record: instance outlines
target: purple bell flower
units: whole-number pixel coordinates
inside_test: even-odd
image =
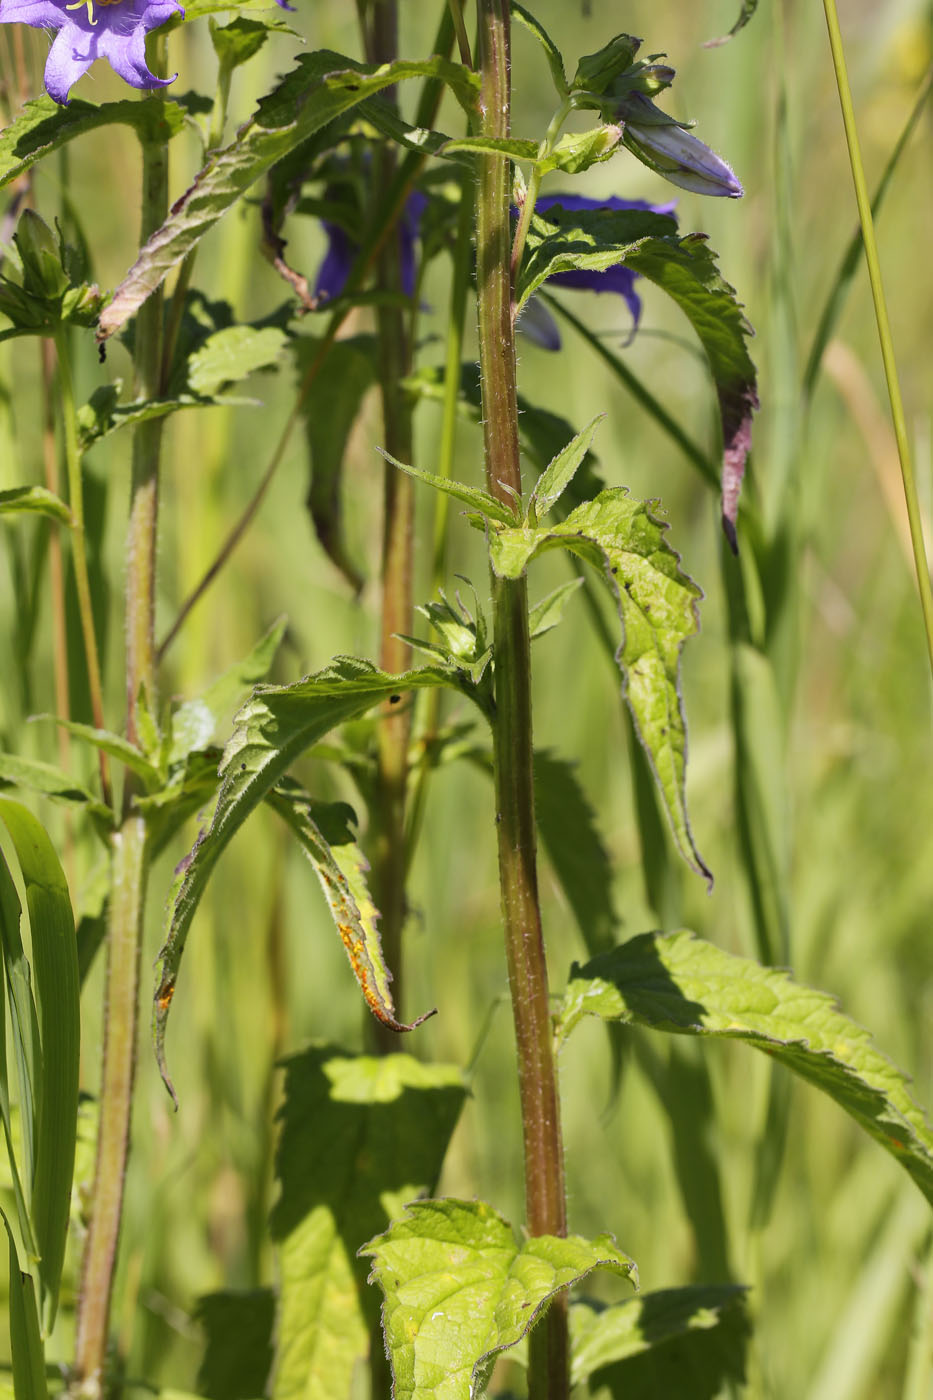
[[[342,293],[348,280],[360,247],[343,226],[326,219],[321,221],[327,237],[327,249],[317,274],[314,291],[315,297],[324,300],[332,300]],[[412,190],[398,223],[401,269],[401,290],[408,297],[414,296],[416,275],[415,244],[419,236],[421,220],[428,201],[420,191]]]
[[[150,89],[166,86],[176,77],[162,79],[151,73],[146,62],[145,45],[147,33],[184,11],[178,0],[76,0],[75,4],[60,0],[0,0],[0,23],[23,23],[31,26],[57,31],[47,59],[44,75],[45,89],[56,102],[65,105],[71,88],[99,57],[106,59],[117,74],[133,88]],[[293,8],[284,0],[276,0],[285,9]]]
[[[635,288],[637,274],[623,264],[618,264],[603,271],[579,269],[558,273],[548,279],[548,287],[565,286],[580,290],[616,293],[622,297],[632,317],[631,336],[637,331],[642,311],[642,302]],[[546,211],[553,206],[560,206],[569,211],[611,210],[641,210],[672,217],[676,202],[654,205],[642,200],[629,200],[615,196],[599,199],[579,195],[557,194],[537,198],[534,213],[546,217]],[[532,298],[525,307],[517,327],[543,349],[558,350],[561,344],[559,330],[545,307]]]

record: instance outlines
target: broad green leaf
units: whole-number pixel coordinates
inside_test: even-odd
[[[256,55],[266,42],[269,32],[268,26],[262,22],[240,16],[222,27],[212,20],[208,21],[211,40],[221,68],[229,73]]]
[[[621,263],[655,283],[674,299],[689,319],[705,352],[717,392],[723,440],[722,503],[723,525],[732,549],[736,547],[735,530],[739,491],[750,444],[752,414],[758,405],[755,368],[748,354],[747,339],[753,333],[732,288],[719,274],[714,255],[701,235],[676,236],[672,219],[645,211],[570,211],[555,205],[543,216],[533,216],[517,288],[518,307],[554,273],[576,269],[602,271]]]
[[[0,817],[12,839],[24,881],[31,934],[32,964],[41,1049],[41,1075],[37,1091],[36,1154],[31,1204],[34,1233],[39,1253],[38,1269],[44,1324],[48,1331],[55,1318],[69,1216],[76,1143],[80,1046],[78,970],[74,923],[67,883],[51,842],[38,820],[19,804],[4,798],[0,799]]]
[[[472,487],[449,478],[422,471],[398,461],[383,449],[379,449],[380,453],[393,465],[407,474],[443,493],[459,500],[484,517],[511,525],[516,522],[516,515],[511,509],[482,489]]]
[[[137,426],[141,423],[165,417],[181,410],[216,407],[255,407],[257,400],[227,395],[203,396],[183,393],[171,397],[148,400],[135,400],[121,404],[117,402],[118,385],[107,385],[94,392],[89,401],[78,409],[79,439],[82,450],[86,451],[99,440],[120,429]]]
[[[745,1381],[744,1357],[750,1328],[746,1313],[747,1290],[736,1285],[700,1285],[642,1294],[632,1300],[609,1306],[581,1302],[570,1306],[571,1384],[582,1384],[592,1378],[593,1389],[606,1384],[611,1394],[630,1400],[654,1400],[661,1396],[679,1396],[695,1400],[715,1400],[726,1381]]]
[[[0,753],[0,784],[5,783],[48,796],[54,800],[83,808],[100,826],[109,827],[113,825],[113,814],[110,809],[59,769],[53,765],[7,753]]]
[[[314,377],[302,407],[310,464],[310,482],[306,500],[318,540],[329,557],[358,594],[363,585],[363,576],[350,557],[344,538],[341,492],[342,470],[348,439],[365,394],[377,378],[377,342],[373,335],[359,335],[336,342],[329,350]],[[299,374],[303,376],[320,352],[319,343],[302,336],[295,344]]]
[[[348,805],[314,802],[297,783],[284,779],[266,795],[268,803],[281,816],[298,840],[317,876],[356,977],[370,1011],[384,1024],[397,1032],[409,1031],[428,1018],[424,1014],[408,1025],[396,1019],[390,987],[392,976],[385,963],[377,926],[379,915],[370,895],[366,878],[369,866],[350,825],[356,818]]]
[[[34,1283],[31,1273],[21,1271],[15,1241],[5,1214],[2,1214],[9,1240],[9,1327],[12,1361],[14,1400],[48,1400],[48,1391],[45,1372],[45,1356],[40,1329]]]
[[[96,106],[79,99],[72,99],[66,108],[44,95],[25,104],[19,116],[0,133],[0,187],[17,179],[34,164],[72,139],[96,128],[114,123],[131,125],[143,140],[169,140],[184,128],[185,112],[179,104],[164,99],[158,103],[144,102],[129,98]]]
[[[466,1096],[462,1077],[457,1067],[423,1064],[406,1055],[356,1056],[328,1047],[315,1047],[287,1060],[281,1135],[275,1160],[280,1192],[269,1223],[280,1254],[276,1365],[271,1393],[274,1400],[325,1400],[350,1393],[353,1368],[366,1353],[378,1316],[378,1293],[366,1287],[367,1266],[357,1257],[361,1246],[401,1212],[405,1204],[435,1188],[445,1152]]]
[[[612,946],[617,920],[612,891],[612,867],[593,809],[583,789],[574,764],[543,749],[535,754],[534,763],[536,815],[540,834],[552,867],[578,925],[587,951],[592,954]]]
[[[486,1203],[441,1199],[411,1204],[403,1217],[359,1252],[374,1261],[371,1277],[384,1291],[383,1324],[394,1372],[393,1400],[471,1400],[495,1354],[515,1345],[528,1332],[551,1298],[600,1267],[634,1279],[636,1267],[607,1234],[596,1238],[540,1236],[517,1242],[511,1226]]]
[[[563,98],[570,92],[565,72],[561,53],[538,19],[516,0],[512,0],[511,11],[513,18],[532,33],[544,50],[558,95]]]
[[[708,880],[712,878],[693,841],[685,804],[686,729],[679,689],[680,654],[685,640],[698,630],[697,602],[702,592],[680,568],[679,557],[664,540],[665,525],[654,519],[647,504],[632,499],[624,488],[610,488],[574,509],[564,520],[549,527],[497,529],[490,532],[489,549],[492,566],[500,577],[519,578],[535,555],[556,547],[567,549],[600,571],[615,598],[624,636],[615,656],[623,674],[623,690],[642,743],[650,759],[679,850],[690,866]]]
[[[224,385],[244,379],[256,370],[268,368],[277,364],[288,342],[288,337],[283,330],[276,326],[256,327],[245,323],[218,330],[188,359],[188,384],[196,395],[216,396]]]
[[[60,719],[53,716],[44,716],[41,718],[52,718],[57,725],[84,742],[114,758],[140,777],[150,789],[157,788],[161,781],[159,771],[136,746],[122,736],[82,723]]]
[[[529,501],[528,518],[532,524],[543,518],[558,500],[572,480],[590,448],[597,428],[606,416],[601,412],[553,458],[534,486]]]
[[[182,704],[172,715],[172,734],[168,761],[170,765],[178,763],[195,750],[204,749],[213,739],[218,725],[227,720],[252,686],[265,679],[281,644],[288,620],[283,616],[278,619],[243,659],[227,669],[196,699]]]
[[[0,491],[0,515],[8,515],[22,513],[39,514],[70,526],[74,522],[68,505],[52,492],[42,486],[24,486]]]
[[[170,271],[190,251],[229,208],[279,159],[337,116],[403,79],[421,77],[442,79],[466,106],[472,106],[480,79],[464,67],[437,56],[423,62],[400,61],[376,67],[358,64],[338,53],[325,50],[300,57],[295,68],[260,104],[256,116],[241,126],[233,143],[212,156],[190,187],[173,206],[166,222],[151,236],[100,319],[100,335],[106,337],[119,330]]]
[[[271,1288],[257,1288],[246,1291],[223,1291],[202,1296],[197,1301],[194,1317],[206,1333],[206,1344],[197,1379],[197,1394],[209,1400],[256,1400],[266,1394],[273,1358],[272,1338],[276,1297]]]
[[[643,934],[581,967],[574,963],[559,1022],[559,1036],[563,1040],[585,1014],[680,1034],[707,1035],[747,1041],[827,1093],[900,1162],[929,1201],[933,1202],[933,1136],[922,1111],[908,1094],[906,1077],[873,1046],[869,1032],[838,1011],[831,996],[793,982],[790,974],[728,953],[684,931],[670,934]]]
[[[167,936],[158,958],[154,1016],[154,1038],[157,1059],[167,1087],[172,1092],[164,1057],[165,1026],[188,931],[205,885],[222,851],[243,822],[301,754],[339,724],[358,717],[382,701],[415,689],[440,685],[458,688],[453,673],[427,667],[392,677],[366,662],[343,657],[326,669],[290,686],[259,686],[236,718],[234,733],[225,750],[219,772],[222,780],[216,803],[191,852],[181,864],[170,902]]]
[[[560,585],[529,609],[529,631],[532,640],[547,633],[560,623],[569,600],[580,587],[583,581],[581,577],[576,577]]]

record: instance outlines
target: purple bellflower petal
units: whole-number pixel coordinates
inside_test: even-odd
[[[321,220],[328,242],[324,258],[319,268],[315,284],[315,296],[330,300],[340,295],[346,285],[360,246],[342,226],[327,220]],[[400,253],[401,291],[408,297],[414,296],[416,273],[415,245],[420,234],[421,220],[428,203],[427,199],[419,190],[413,190],[409,196],[399,221],[398,230]]]
[[[66,104],[71,87],[86,72],[97,58],[105,58],[117,74],[134,88],[149,89],[168,85],[174,78],[162,79],[151,73],[146,63],[145,42],[147,33],[175,15],[185,13],[177,0],[95,0],[66,5],[65,0],[0,0],[0,23],[22,23],[57,31],[48,56],[44,78],[47,91],[60,104]]]

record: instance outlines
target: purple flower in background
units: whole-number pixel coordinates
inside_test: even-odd
[[[557,273],[548,279],[548,287],[562,286],[591,291],[616,293],[623,298],[632,316],[632,335],[638,329],[643,304],[635,288],[637,274],[621,263],[602,271],[580,269]],[[558,194],[538,198],[534,212],[545,217],[547,210],[556,205],[570,211],[609,210],[614,211],[640,210],[673,217],[675,202],[655,206],[643,200],[629,200],[614,196],[598,199],[578,195]],[[547,309],[533,297],[525,307],[517,327],[543,348],[556,351],[561,345],[559,330]]]
[[[324,218],[322,224],[327,236],[327,249],[315,282],[315,297],[331,301],[343,292],[361,246],[342,226]],[[419,235],[421,220],[428,201],[420,191],[414,189],[409,196],[398,224],[401,264],[401,290],[408,297],[414,296],[416,273],[415,244]]]
[[[75,4],[66,4],[61,0],[0,0],[0,23],[21,23],[57,31],[47,59],[44,76],[45,87],[52,98],[61,104],[67,104],[70,87],[87,72],[96,58],[105,58],[117,74],[133,87],[146,89],[165,86],[174,79],[160,79],[151,73],[146,63],[145,42],[147,33],[175,15],[185,13],[177,0],[80,0]]]

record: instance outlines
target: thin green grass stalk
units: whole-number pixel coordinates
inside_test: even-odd
[[[67,329],[61,328],[54,338],[58,361],[63,435],[68,478],[69,503],[73,519],[71,538],[72,556],[94,725],[100,729],[105,728],[101,673],[94,621],[86,552],[83,495],[82,461],[79,443],[74,390]],[[100,750],[98,754],[103,800],[108,805],[112,804],[111,785],[107,755]]]
[[[851,168],[869,276],[893,424],[897,445],[931,672],[933,672],[933,590],[923,536],[922,520],[913,469],[912,460],[874,229],[872,214],[863,165],[835,0],[824,0],[824,9],[850,159]]]
[[[524,1146],[527,1227],[532,1235],[566,1234],[566,1210],[559,1100],[548,997],[548,977],[537,885],[530,646],[526,579],[502,580],[493,575],[495,682],[494,766],[500,887],[509,978],[517,1045]],[[514,332],[512,320],[510,166],[502,156],[479,156],[476,217],[477,285],[487,490],[511,507],[521,497]],[[510,16],[508,0],[478,0],[482,135],[507,139],[510,129]],[[569,1393],[569,1356],[566,1301],[558,1298],[530,1336],[529,1393],[531,1400],[567,1400]]]
[[[63,719],[70,719],[69,704],[64,579],[61,539],[57,529],[50,529],[48,542],[50,598],[52,611],[53,663],[56,714]],[[59,494],[58,457],[55,435],[53,386],[55,361],[53,344],[44,337],[40,342],[43,406],[43,423],[42,430],[44,474],[46,487],[54,494]],[[70,745],[67,730],[60,728],[58,734],[59,762],[64,772],[68,770]]]
[[[82,1393],[96,1398],[105,1387],[110,1311],[122,1215],[125,1178],[129,1150],[139,1015],[139,969],[149,860],[144,819],[130,812],[134,786],[130,777],[124,787],[124,821],[112,844],[112,871],[99,1130],[90,1223],[84,1253],[76,1319],[75,1380]],[[130,508],[127,536],[126,643],[127,737],[138,741],[137,703],[144,692],[149,709],[155,712],[157,656],[154,637],[155,586],[162,419],[141,423],[134,432]],[[162,389],[163,296],[160,288],[140,307],[135,328],[135,387],[139,398],[155,399]],[[164,141],[142,144],[142,242],[162,224],[168,208],[168,154]],[[165,73],[165,38],[153,44],[153,72]],[[143,101],[162,101],[156,92]]]

